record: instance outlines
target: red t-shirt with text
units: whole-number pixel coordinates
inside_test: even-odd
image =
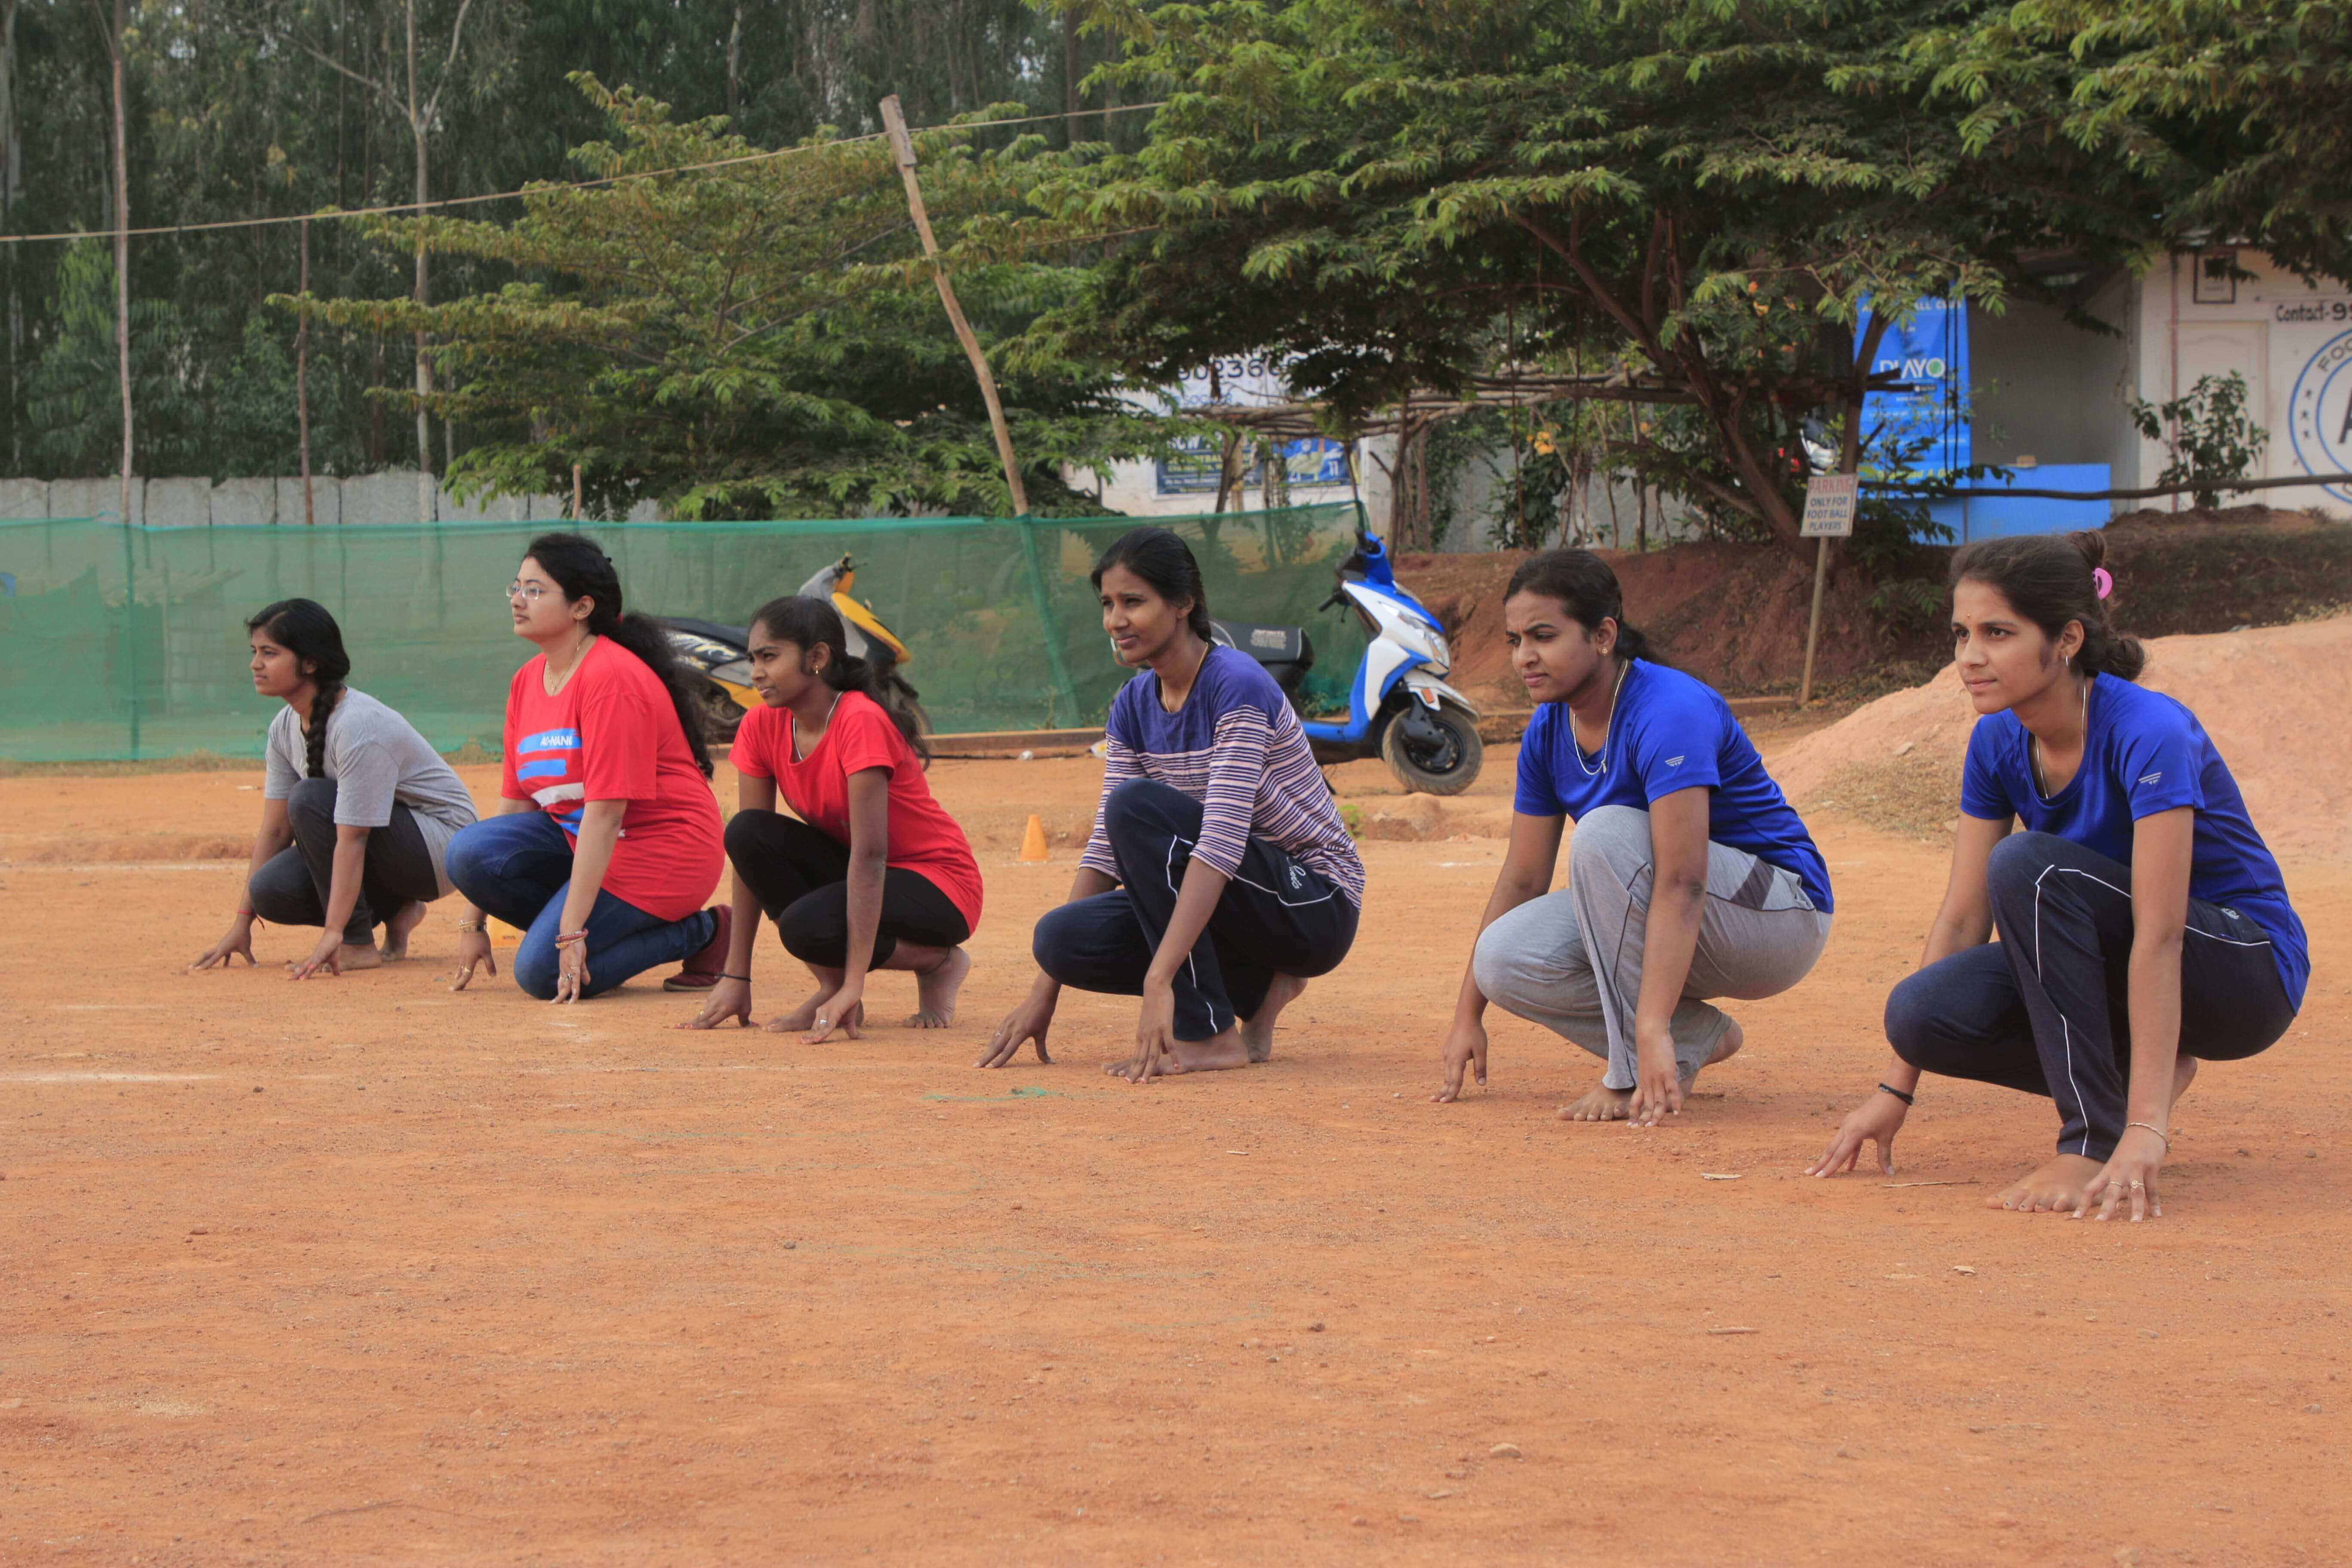
[[[782,801],[801,818],[845,845],[852,842],[846,784],[850,774],[877,766],[887,771],[887,866],[917,872],[939,889],[976,931],[982,904],[982,883],[965,834],[930,794],[920,762],[882,707],[862,692],[841,695],[824,733],[806,758],[794,761],[792,714],[782,708],[753,707],[742,720],[729,759],[740,773],[776,780]]]
[[[505,721],[502,795],[532,802],[557,822],[575,843],[585,801],[623,800],[628,803],[603,889],[663,921],[677,921],[705,906],[724,866],[721,822],[711,789],[693,761],[667,689],[641,659],[608,638],[599,638],[559,693],[546,693],[544,655],[527,661],[511,681]]]

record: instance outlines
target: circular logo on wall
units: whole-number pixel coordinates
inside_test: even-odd
[[[2291,397],[2290,438],[2295,458],[2305,474],[2352,472],[2352,331],[2335,336],[2316,351],[2297,375]],[[2338,500],[2352,501],[2352,489],[2342,483],[2322,487]]]

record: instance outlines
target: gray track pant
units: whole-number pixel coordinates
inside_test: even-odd
[[[1495,1005],[1553,1030],[1606,1061],[1604,1086],[1628,1089],[1637,1082],[1633,1031],[1654,869],[1650,815],[1633,807],[1611,806],[1591,811],[1576,823],[1570,845],[1568,886],[1506,912],[1486,928],[1475,947],[1472,968],[1481,992]],[[1706,998],[1760,999],[1790,989],[1811,971],[1825,946],[1832,918],[1813,909],[1797,877],[1738,848],[1710,842],[1706,900],[1696,950],[1671,1026],[1679,1068],[1686,1079],[1706,1063],[1731,1021]]]

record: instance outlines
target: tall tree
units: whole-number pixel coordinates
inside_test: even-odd
[[[2016,292],[2051,298],[2028,257],[2063,247],[2094,268],[2125,262],[2148,241],[2156,183],[2126,163],[2064,142],[2001,163],[1970,156],[1959,103],[1938,100],[1909,46],[1925,29],[1964,27],[1989,9],[1980,0],[1213,0],[1202,5],[1117,14],[1131,39],[1122,78],[1179,84],[1141,153],[1068,174],[1042,196],[1057,216],[1152,230],[1108,265],[1084,328],[1107,331],[1132,371],[1160,380],[1217,355],[1270,348],[1292,356],[1295,382],[1352,418],[1423,386],[1466,390],[1497,318],[1512,313],[1518,353],[1545,364],[1599,331],[1620,362],[1606,396],[1643,399],[1660,410],[1621,452],[1641,472],[1796,548],[1803,468],[1790,458],[1802,417],[1858,404],[1871,354],[1853,333],[1865,300],[1883,321],[1928,296],[1953,295],[1997,310]]]
[[[370,89],[399,113],[410,134],[414,158],[413,202],[421,209],[430,201],[430,151],[433,133],[441,122],[443,98],[455,79],[473,0],[457,0],[454,16],[446,23],[447,49],[439,50],[437,36],[426,46],[442,56],[428,88],[420,74],[420,0],[397,0],[404,71],[398,76],[372,76],[353,69],[332,54],[306,42],[305,51]],[[431,451],[430,404],[433,395],[432,362],[421,327],[415,337],[415,429],[418,461],[417,479],[420,517],[429,521],[436,515],[436,491]],[[428,249],[420,237],[414,251],[413,300],[420,308],[429,303]]]
[[[2352,127],[2343,110],[2352,92],[2352,10],[2315,0],[2028,0],[1988,12],[1969,26],[1927,31],[1912,43],[1911,56],[1938,90],[1967,110],[1962,130],[1972,151],[1990,160],[2010,161],[2055,136],[2088,153],[2146,172],[2170,194],[2160,218],[2165,239],[2178,244],[2201,237],[2258,241],[2273,257],[2306,274],[2352,279],[2352,211],[2344,201],[2344,170],[2352,154]]]
[[[133,520],[131,495],[134,445],[134,413],[131,385],[131,320],[129,269],[130,214],[126,59],[129,26],[129,0],[111,0],[110,11],[105,0],[89,0],[104,40],[110,80],[116,333],[121,407],[120,514],[125,524]]]
[[[444,217],[379,222],[384,238],[510,268],[530,280],[429,306],[408,300],[298,301],[329,322],[371,331],[426,330],[463,382],[431,396],[431,407],[488,434],[452,468],[458,489],[520,494],[566,488],[575,463],[600,516],[656,498],[684,516],[725,517],[1009,510],[1012,500],[972,373],[933,295],[929,267],[916,248],[887,145],[822,136],[775,153],[727,132],[719,120],[677,124],[660,102],[588,81],[582,85],[610,119],[612,138],[576,149],[577,168],[609,186],[535,192],[511,225]],[[994,151],[975,148],[971,132],[932,132],[918,137],[927,206],[952,256],[959,295],[994,368],[1034,511],[1093,511],[1064,475],[1157,452],[1166,431],[1120,402],[1107,365],[1029,336],[1031,321],[1083,287],[1084,269],[997,244],[1024,192],[1062,157],[1033,135]],[[653,179],[625,177],[715,163],[727,166]]]

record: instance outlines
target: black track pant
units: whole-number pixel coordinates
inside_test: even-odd
[[[313,776],[297,784],[287,804],[295,843],[271,858],[249,879],[248,895],[257,916],[266,921],[288,925],[323,926],[328,904],[338,832],[333,817],[338,788],[334,780]],[[408,807],[394,804],[389,824],[371,829],[366,844],[361,889],[342,935],[346,945],[370,945],[373,927],[389,919],[406,901],[430,902],[440,897],[440,887],[424,836]]]
[[[1276,973],[1309,977],[1328,973],[1343,962],[1356,933],[1359,911],[1339,887],[1273,846],[1252,837],[1203,933],[1175,978],[1175,1036],[1181,1040],[1205,1040],[1259,1011]],[[1038,921],[1032,946],[1040,967],[1064,984],[1097,993],[1138,995],[1174,909],[1202,819],[1202,804],[1169,785],[1141,779],[1120,785],[1104,805],[1104,828],[1121,871],[1120,889],[1058,907]]]
[[[848,948],[847,903],[848,847],[808,824],[772,811],[741,810],[726,824],[724,842],[730,863],[776,926],[785,949],[803,962],[829,969],[845,966]],[[908,868],[886,868],[881,911],[870,963],[879,968],[902,940],[920,946],[953,947],[968,940],[971,929],[951,900],[931,880]]]
[[[2129,868],[2069,840],[2042,833],[2019,833],[1995,847],[1987,875],[1999,942],[1957,952],[1902,981],[1890,996],[1885,1018],[1888,1039],[1901,1058],[1927,1072],[1993,1083],[2054,1099],[2063,1120],[2057,1152],[2106,1160],[2126,1127],[2130,1050],[2127,982],[2133,931]],[[2279,1039],[2295,1016],[2267,940],[2252,922],[2209,902],[2190,900],[2181,956],[2179,1053],[2204,1060],[2233,1060],[2254,1055]]]

